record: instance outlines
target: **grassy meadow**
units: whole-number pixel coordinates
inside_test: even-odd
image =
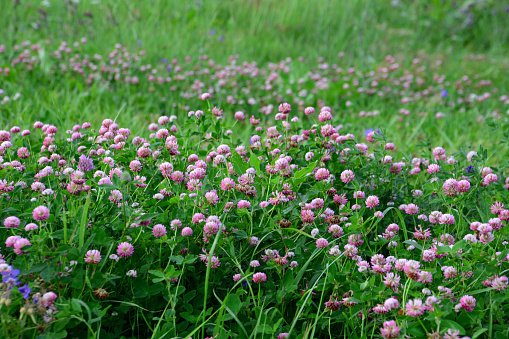
[[[509,2],[498,0],[122,0],[0,0],[0,338],[95,338],[276,339],[351,338],[503,339],[508,337],[509,259],[509,166],[508,157],[509,127]]]
[[[31,71],[25,71],[21,65],[14,67],[9,76],[0,77],[0,88],[11,98],[18,92],[21,99],[1,107],[0,123],[9,125],[35,120],[73,124],[84,116],[92,122],[100,122],[105,116],[118,115],[117,121],[123,124],[134,125],[142,130],[148,126],[150,118],[163,114],[185,117],[186,111],[195,109],[193,100],[185,100],[180,94],[203,76],[189,76],[179,83],[176,91],[170,91],[171,84],[152,92],[149,83],[141,81],[136,87],[106,82],[83,83],[77,76],[51,71],[60,64],[51,54],[64,41],[71,45],[85,36],[88,42],[77,49],[80,54],[106,56],[120,43],[130,53],[146,52],[143,56],[129,68],[129,73],[136,73],[141,65],[151,65],[163,76],[172,75],[163,61],[179,60],[182,65],[186,56],[192,57],[187,68],[200,67],[199,56],[207,55],[219,65],[226,65],[230,56],[238,55],[237,63],[254,61],[262,71],[270,65],[291,58],[290,71],[278,80],[279,102],[290,100],[285,90],[296,88],[295,82],[317,68],[320,57],[329,65],[336,64],[345,70],[352,67],[361,86],[370,84],[369,73],[384,65],[386,55],[393,56],[401,68],[395,78],[412,69],[412,61],[417,58],[425,69],[421,76],[438,92],[438,85],[449,91],[446,100],[418,100],[403,105],[397,97],[364,97],[353,90],[343,91],[343,83],[351,80],[333,79],[328,87],[305,99],[307,105],[313,105],[319,100],[338,111],[338,122],[356,131],[371,128],[385,128],[405,151],[415,151],[417,146],[428,140],[458,150],[465,145],[476,147],[482,142],[488,147],[496,146],[504,137],[507,106],[499,103],[498,97],[506,93],[509,62],[505,48],[509,39],[509,29],[503,24],[509,17],[507,6],[497,1],[454,2],[450,1],[315,1],[312,6],[306,1],[170,1],[84,1],[5,1],[0,4],[2,40],[5,50],[0,56],[0,65],[7,67],[18,54],[13,47],[26,41],[41,45],[41,50],[35,54],[40,60]],[[478,95],[489,92],[493,98],[473,107],[457,104],[458,95],[455,82],[465,76],[470,77],[474,83],[466,92]],[[227,108],[232,111],[245,110],[247,114],[258,113],[262,105],[237,105]],[[207,76],[203,81],[206,88],[217,88],[217,78]],[[379,111],[377,116],[358,119],[358,112]],[[402,120],[397,113],[402,108],[408,109],[411,115]],[[433,76],[444,76],[443,84],[430,84]],[[480,80],[490,80],[491,85],[483,89],[475,84]],[[216,105],[223,104],[227,94],[217,93]],[[247,86],[258,87],[263,83],[263,76]],[[446,119],[434,119],[437,112],[445,113]],[[492,115],[503,117],[490,126]],[[245,84],[246,79],[240,79],[239,86]],[[277,105],[276,99],[266,103]],[[296,61],[303,56],[304,62]]]

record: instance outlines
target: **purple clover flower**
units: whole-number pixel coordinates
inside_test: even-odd
[[[78,168],[80,170],[84,172],[87,172],[92,170],[96,168],[95,167],[93,163],[93,159],[92,159],[85,155],[81,155],[79,159]]]

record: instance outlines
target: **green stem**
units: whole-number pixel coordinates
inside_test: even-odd
[[[202,319],[203,323],[205,323],[206,311],[206,307],[208,294],[208,290],[210,274],[211,262],[214,252],[215,248],[222,233],[222,227],[219,227],[218,231],[214,240],[214,242],[210,251],[208,255],[208,259],[205,284],[204,297],[202,315]],[[203,327],[202,330],[202,336],[200,337],[204,337],[205,333],[205,327]]]
[[[86,199],[84,208],[82,216],[80,225],[79,240],[79,246],[80,250],[82,250],[84,245],[85,229],[86,229],[88,211],[90,199],[90,192],[89,192]]]
[[[492,291],[490,291],[490,318],[489,333],[489,337],[490,339],[494,337],[492,335],[493,329],[493,306],[492,295]]]

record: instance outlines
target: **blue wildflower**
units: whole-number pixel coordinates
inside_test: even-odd
[[[9,290],[12,290],[13,286],[16,286],[20,284],[17,279],[17,275],[21,272],[17,269],[14,269],[7,273],[2,272],[3,277],[2,281],[7,285],[9,286]]]
[[[448,94],[447,89],[446,91],[445,89],[441,91],[441,96],[444,98],[448,96]]]
[[[167,63],[170,61],[166,58],[162,58],[161,61],[163,63]]]
[[[1,274],[5,277],[8,276],[12,276],[17,277],[15,276],[19,275],[20,271],[17,269],[10,269],[12,270],[2,272]]]
[[[465,173],[474,173],[475,171],[475,169],[473,165],[469,165],[465,170]]]
[[[368,136],[369,133],[374,132],[379,135],[381,135],[381,130],[378,128],[376,131],[376,133],[373,128],[368,128],[370,129],[366,129],[364,133],[365,136]]]
[[[26,284],[22,287],[18,287],[18,291],[23,294],[23,298],[28,300],[29,294],[31,291],[31,290]]]

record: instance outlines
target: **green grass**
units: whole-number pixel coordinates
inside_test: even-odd
[[[42,41],[47,39],[74,42],[85,35],[99,52],[110,49],[113,43],[120,43],[135,49],[140,41],[153,61],[163,57],[180,58],[204,53],[223,61],[228,55],[239,53],[245,58],[261,62],[278,60],[290,56],[323,57],[330,60],[340,51],[345,51],[355,64],[368,63],[382,53],[402,54],[422,51],[461,57],[470,53],[488,54],[493,57],[504,57],[504,47],[509,41],[509,30],[504,24],[509,17],[502,3],[495,1],[453,2],[460,5],[452,6],[453,1],[401,1],[397,7],[385,0],[339,1],[316,0],[312,2],[301,0],[282,1],[268,0],[184,1],[175,0],[115,1],[80,0],[77,5],[74,1],[50,1],[51,7],[40,6],[40,1],[19,0],[14,2],[4,1],[0,4],[0,28],[5,34],[2,43],[12,45],[25,40]],[[472,3],[471,10],[466,11],[467,3]],[[215,29],[215,36],[209,33]],[[218,40],[221,35],[225,41]]]

